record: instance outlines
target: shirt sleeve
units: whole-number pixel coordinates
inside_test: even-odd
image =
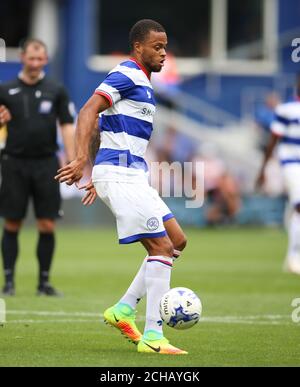
[[[109,74],[104,80],[98,87],[95,91],[95,93],[104,96],[108,100],[111,106],[115,104],[122,99],[126,98],[126,94],[135,86],[134,82],[127,76],[120,72],[113,72]]]
[[[73,102],[70,101],[68,94],[66,90],[63,86],[61,86],[59,91],[58,100],[58,104],[57,108],[59,123],[61,124],[74,123],[75,113],[75,108]]]
[[[287,130],[288,120],[284,115],[284,113],[281,108],[277,108],[275,111],[275,116],[273,121],[271,124],[271,132],[276,135],[281,137],[284,136]]]

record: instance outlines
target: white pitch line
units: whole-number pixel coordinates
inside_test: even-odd
[[[8,310],[7,315],[17,315],[55,317],[70,317],[64,319],[60,318],[56,319],[33,320],[33,319],[8,320],[7,323],[23,324],[48,323],[99,323],[103,318],[103,314],[99,313],[85,312],[76,312],[54,311],[41,311],[19,310]],[[207,323],[246,324],[251,325],[283,325],[292,324],[290,315],[272,315],[269,314],[265,315],[235,316],[205,316],[201,318],[200,322]],[[97,317],[97,319],[89,319],[71,318],[74,317]],[[145,317],[139,316],[136,321],[145,321]]]
[[[257,321],[252,320],[232,319],[223,319],[219,317],[217,319],[211,318],[207,317],[209,318],[203,318],[199,321],[201,321],[204,323],[211,323],[230,324],[236,324],[255,325],[288,325],[292,324],[292,321],[263,321],[255,320]]]
[[[273,326],[293,325],[292,320],[291,322],[285,321],[254,321],[248,320],[250,321],[244,320],[220,320],[222,319],[215,320],[211,318],[207,319],[203,319],[199,321],[205,323],[228,324],[256,325]],[[102,322],[98,320],[72,319],[67,319],[35,320],[27,319],[29,320],[10,320],[6,321],[3,325],[10,324],[29,324],[62,323],[72,323],[76,324],[81,323],[93,323],[98,324]]]
[[[58,316],[81,317],[99,317],[99,318],[103,317],[103,313],[83,312],[76,312],[54,311],[42,311],[20,310],[7,310],[5,313],[15,315],[25,315],[48,316],[55,316],[60,317]],[[238,316],[211,316],[203,317],[202,320],[206,319],[210,319],[219,320],[217,319],[226,320],[240,320],[238,319],[245,320],[272,320],[289,319],[291,315],[272,315],[269,314],[265,315],[260,315]]]
[[[82,319],[61,319],[41,320],[37,320],[28,319],[24,320],[9,320],[5,322],[11,324],[26,324],[53,323],[99,323],[99,320],[90,320]]]
[[[47,316],[70,316],[77,317],[75,316],[82,317],[100,317],[104,315],[100,313],[82,312],[74,312],[54,311],[40,311],[20,310],[8,310],[7,309],[6,314],[19,315],[26,315]]]
[[[206,321],[212,320],[216,321],[219,319],[223,321],[226,320],[230,321],[231,320],[248,320],[246,321],[267,320],[273,321],[280,320],[289,319],[292,317],[289,315],[257,315],[255,316],[206,316],[201,319],[204,320],[208,320]]]

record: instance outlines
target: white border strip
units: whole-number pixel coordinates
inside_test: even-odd
[[[7,324],[28,324],[51,323],[99,323],[103,318],[103,313],[77,312],[53,311],[41,311],[19,310],[8,310],[6,315],[25,316],[65,317],[70,317],[68,318],[36,319],[23,319],[7,320]],[[269,314],[265,315],[234,316],[206,316],[201,318],[200,322],[205,323],[228,324],[264,325],[289,325],[293,324],[290,315],[276,315]],[[144,317],[140,316],[136,321],[145,321]],[[91,317],[89,318],[79,318],[81,317]]]

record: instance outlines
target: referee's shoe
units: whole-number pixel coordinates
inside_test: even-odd
[[[3,296],[13,296],[15,295],[15,291],[14,284],[11,282],[6,282],[2,289],[2,293],[0,293]]]
[[[40,284],[37,289],[37,296],[41,296],[45,295],[46,296],[63,297],[63,293],[62,293],[57,290],[47,282],[44,282]]]

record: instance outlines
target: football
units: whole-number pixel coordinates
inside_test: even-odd
[[[178,287],[171,289],[161,298],[160,305],[160,314],[163,321],[169,326],[173,328],[182,330],[187,329],[195,325],[199,321],[202,311],[202,304],[199,297],[191,290],[187,288],[183,287]]]

